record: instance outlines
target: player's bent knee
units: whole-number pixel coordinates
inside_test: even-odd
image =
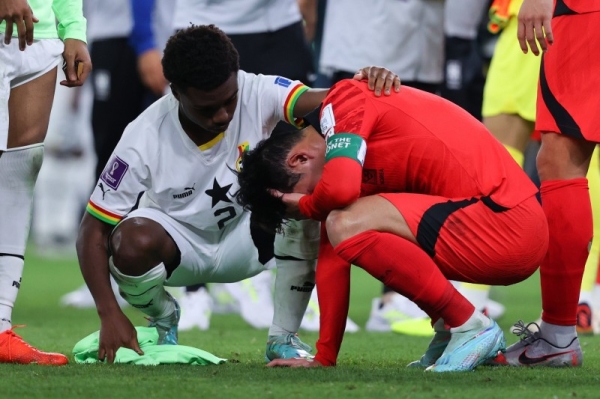
[[[125,220],[116,227],[110,239],[110,247],[115,267],[121,272],[127,275],[139,275],[143,274],[159,263],[163,261],[159,255],[164,240],[169,238],[163,228],[157,223],[148,219],[142,218],[133,218]]]
[[[357,219],[354,216],[353,212],[346,210],[333,210],[328,216],[326,220],[326,228],[330,242],[334,247],[343,241],[352,237],[364,231],[363,224],[359,223]]]

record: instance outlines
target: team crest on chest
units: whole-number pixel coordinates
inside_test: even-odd
[[[246,141],[237,146],[238,152],[238,157],[235,163],[235,167],[238,172],[242,171],[241,170],[243,153],[249,150],[249,143]]]

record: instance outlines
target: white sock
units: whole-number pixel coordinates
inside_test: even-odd
[[[458,333],[481,328],[488,327],[491,323],[491,319],[484,315],[476,309],[469,319],[463,324],[454,328],[451,328],[450,331],[452,333]]]
[[[485,285],[478,285],[465,283],[461,283],[457,288],[457,289],[477,310],[482,311],[485,307],[489,297],[489,293],[490,287]]]
[[[22,258],[14,256],[4,256],[0,255],[0,332],[12,328],[12,312],[20,286],[24,263]]]
[[[579,303],[586,303],[591,306],[592,304],[592,295],[593,291],[581,291],[580,294],[579,299]]]
[[[24,263],[23,258],[30,228],[34,187],[43,159],[44,147],[41,143],[28,146],[9,149],[0,156],[0,332],[11,328],[11,316],[21,281]]]
[[[269,329],[269,335],[282,335],[290,333],[296,333],[298,330],[307,307],[313,288],[314,290],[315,272],[314,270],[316,261],[312,260],[288,260],[276,259],[277,270],[275,282],[273,323]]]
[[[320,223],[312,220],[304,220],[300,221],[290,220],[284,227],[284,234],[276,234],[274,246],[276,258],[275,262],[277,270],[274,295],[274,313],[273,322],[269,330],[269,335],[280,335],[297,332],[307,307],[315,280],[315,269],[318,252],[320,232]]]
[[[175,310],[175,304],[174,300],[167,292],[164,287],[167,275],[166,269],[163,262],[156,266],[142,276],[128,276],[121,273],[114,264],[111,256],[109,262],[110,272],[117,283],[124,299],[130,304],[152,318],[163,318],[172,314]]]
[[[542,337],[551,343],[559,347],[567,347],[577,335],[576,330],[576,325],[568,326],[556,325],[542,321],[540,327]]]

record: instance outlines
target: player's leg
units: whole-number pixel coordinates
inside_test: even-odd
[[[123,220],[115,229],[110,237],[109,246],[110,253],[109,264],[111,274],[119,286],[122,297],[130,304],[149,316],[151,321],[150,325],[156,327],[159,334],[159,344],[177,344],[177,326],[180,315],[179,306],[172,296],[165,290],[164,286],[166,281],[175,269],[179,266],[181,257],[180,247],[174,242],[173,233],[169,234],[159,222],[150,218],[138,216],[134,212],[131,216]]]
[[[43,159],[43,142],[48,126],[56,79],[56,65],[62,49],[59,45],[52,50],[45,46],[49,43],[41,41],[33,45],[37,48],[28,48],[29,53],[11,52],[7,45],[2,48],[3,56],[8,55],[11,59],[0,59],[3,64],[2,74],[8,72],[9,65],[23,57],[35,69],[28,71],[17,71],[12,80],[5,76],[0,77],[3,81],[3,89],[14,87],[9,91],[1,94],[6,103],[1,105],[8,118],[4,120],[0,129],[6,129],[5,141],[0,144],[0,236],[0,333],[0,362],[59,364],[67,364],[67,358],[63,355],[40,352],[24,343],[11,329],[12,310],[21,284],[26,243],[28,238],[32,211],[33,190]],[[25,79],[20,85],[19,78]]]
[[[548,351],[558,352],[552,348],[542,348],[547,345],[569,353],[574,345],[580,354],[576,331],[576,315],[582,278],[592,237],[592,213],[586,174],[594,147],[592,143],[553,133],[544,133],[542,137],[542,146],[537,160],[539,173],[542,182],[541,191],[542,205],[548,219],[550,238],[548,253],[541,265],[540,271],[542,292],[542,320],[538,344],[527,349],[529,353],[536,353],[540,357]],[[581,365],[581,357],[577,357],[573,362],[560,365]],[[521,347],[517,346],[507,353],[507,359],[512,352],[516,356]],[[542,365],[559,365],[551,362],[537,362]]]
[[[524,153],[534,127],[532,122],[525,119],[518,114],[510,114],[502,113],[492,116],[484,116],[483,123],[490,131],[504,146],[519,165],[523,167]],[[466,283],[460,283],[459,290],[478,310],[486,309],[488,303],[489,297],[490,286]],[[486,110],[487,96],[484,96],[484,114]],[[487,85],[485,94],[492,95],[493,92],[488,94],[489,90]]]
[[[275,284],[274,301],[275,306],[274,310],[273,323],[269,329],[267,346],[265,356],[269,361],[277,358],[309,357],[310,348],[299,340],[296,336],[315,285],[315,270],[318,253],[320,230],[320,223],[309,220],[305,221],[291,221],[285,226],[283,234],[277,234],[275,238],[275,262],[277,269]]]
[[[414,199],[412,208],[406,207],[407,214],[402,214],[396,206],[383,197],[375,196],[362,198],[346,209],[332,212],[327,219],[327,232],[337,254],[345,260],[361,267],[393,289],[413,301],[427,313],[438,327],[439,333],[434,338],[428,351],[430,359],[424,360],[429,363],[438,360],[442,362],[434,371],[461,370],[471,370],[504,346],[503,333],[494,322],[479,312],[462,296],[442,273],[430,255],[422,246],[406,219],[414,219],[417,214],[422,215],[424,204],[428,201],[434,204],[444,199],[425,196],[407,195]],[[440,325],[443,318],[443,323],[450,328],[450,340],[448,340],[448,330]],[[447,353],[439,353],[442,348],[447,348]],[[476,351],[478,356],[468,356]],[[478,345],[477,349],[472,345],[475,341]],[[400,255],[403,261],[397,262]],[[428,237],[431,241],[435,237]]]

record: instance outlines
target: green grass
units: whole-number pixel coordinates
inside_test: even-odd
[[[237,315],[213,315],[210,331],[180,333],[180,343],[195,346],[231,360],[227,364],[203,367],[179,366],[78,365],[73,363],[63,367],[0,365],[0,398],[200,398],[204,397],[249,398],[259,397],[276,398],[326,397],[371,398],[537,398],[600,398],[600,337],[585,337],[581,339],[585,355],[585,366],[577,369],[514,369],[481,367],[470,373],[436,375],[405,368],[406,363],[421,357],[429,339],[403,336],[387,333],[360,333],[346,335],[337,368],[319,369],[269,369],[264,366],[264,344],[266,340],[266,330],[252,330]],[[13,320],[28,326],[16,331],[30,342],[46,350],[70,354],[75,342],[99,328],[98,319],[94,310],[85,311],[60,308],[57,303],[61,295],[79,286],[82,281],[76,261],[72,259],[45,259],[29,254],[22,286]],[[507,313],[500,322],[506,333],[509,344],[517,340],[507,330],[516,319],[533,320],[539,317],[539,282],[536,276],[517,286],[494,288],[493,296],[507,306]],[[363,327],[369,314],[371,299],[379,294],[379,283],[355,267],[352,284],[351,317]],[[144,325],[145,321],[139,312],[129,309],[128,313],[135,325]],[[302,339],[313,345],[318,335],[303,333]]]

